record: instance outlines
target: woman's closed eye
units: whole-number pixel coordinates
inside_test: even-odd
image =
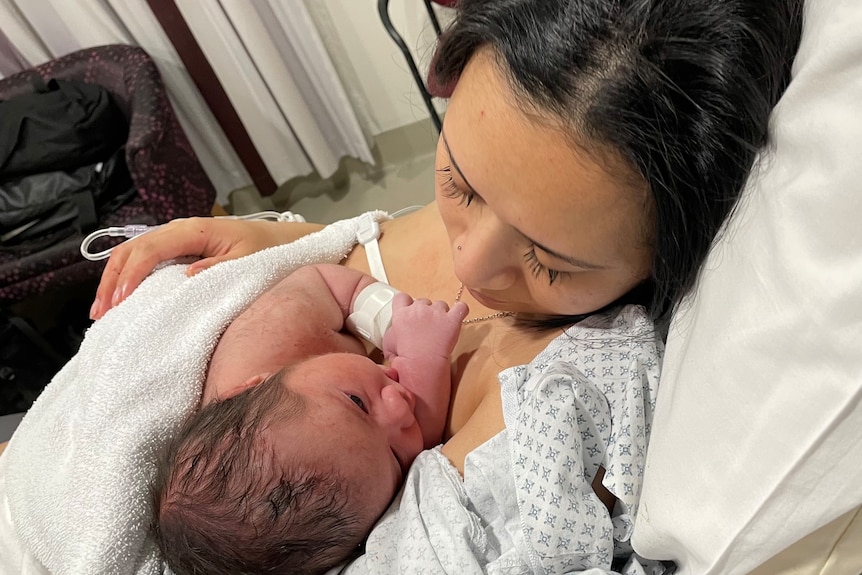
[[[539,279],[546,274],[550,286],[558,279],[570,277],[575,272],[561,271],[549,268],[540,262],[536,253],[535,246],[531,245],[529,249],[524,255],[524,259],[526,263],[530,268],[534,276]]]
[[[364,412],[368,413],[367,407],[365,405],[364,401],[359,396],[352,394],[347,394],[348,398],[359,408]]]
[[[472,191],[466,191],[462,189],[456,184],[452,175],[451,166],[446,166],[435,171],[443,178],[442,186],[446,197],[459,200],[462,205],[469,206],[477,195]]]
[[[446,166],[435,171],[443,178],[442,183],[444,195],[449,198],[456,199],[463,205],[468,206],[476,199],[480,199],[476,193],[471,190],[467,191],[458,186],[453,177],[451,166]],[[524,254],[524,258],[532,273],[537,279],[544,275],[547,276],[549,285],[554,284],[557,279],[564,278],[571,276],[575,272],[563,271],[549,268],[540,262],[536,253],[535,246],[531,245],[528,251]]]

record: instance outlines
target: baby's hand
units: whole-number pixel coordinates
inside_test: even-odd
[[[467,305],[462,302],[456,302],[451,309],[445,301],[432,302],[427,299],[413,300],[408,294],[398,293],[393,300],[392,309],[392,324],[384,336],[383,343],[384,358],[391,360],[394,356],[416,358],[430,355],[449,359],[459,335],[462,322],[469,312]]]

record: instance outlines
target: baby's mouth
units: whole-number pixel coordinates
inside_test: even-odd
[[[387,366],[382,366],[383,371],[386,376],[396,382],[400,381],[399,380],[399,376],[397,370],[391,367]]]

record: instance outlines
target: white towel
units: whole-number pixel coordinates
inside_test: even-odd
[[[158,451],[187,415],[197,406],[211,353],[225,327],[261,293],[295,269],[308,263],[339,262],[355,245],[358,217],[333,224],[295,242],[215,266],[190,279],[184,275],[184,265],[169,265],[152,274],[124,303],[112,310],[89,329],[77,355],[55,376],[20,424],[0,462],[0,573],[160,575],[165,570],[148,530],[152,519],[149,490]],[[388,218],[384,212],[372,212],[377,221]]]

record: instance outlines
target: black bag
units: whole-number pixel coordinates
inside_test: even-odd
[[[35,91],[0,102],[0,181],[15,177],[44,172],[74,169],[107,160],[128,138],[128,122],[106,89],[97,85],[74,81],[51,79],[46,85],[39,74],[33,74],[32,81]]]
[[[107,90],[100,86],[73,81],[51,80],[46,85],[37,74],[32,78],[36,91],[0,102],[0,249],[33,251],[43,249],[75,233],[86,233],[95,228],[100,216],[115,210],[134,196],[135,190],[125,162],[123,145],[128,135],[128,123]]]
[[[120,148],[106,161],[67,172],[57,171],[32,175],[0,184],[0,248],[12,249],[25,244],[27,249],[41,249],[75,233],[86,233],[94,229],[100,217],[114,211],[133,197],[136,192],[125,162],[124,148]]]

